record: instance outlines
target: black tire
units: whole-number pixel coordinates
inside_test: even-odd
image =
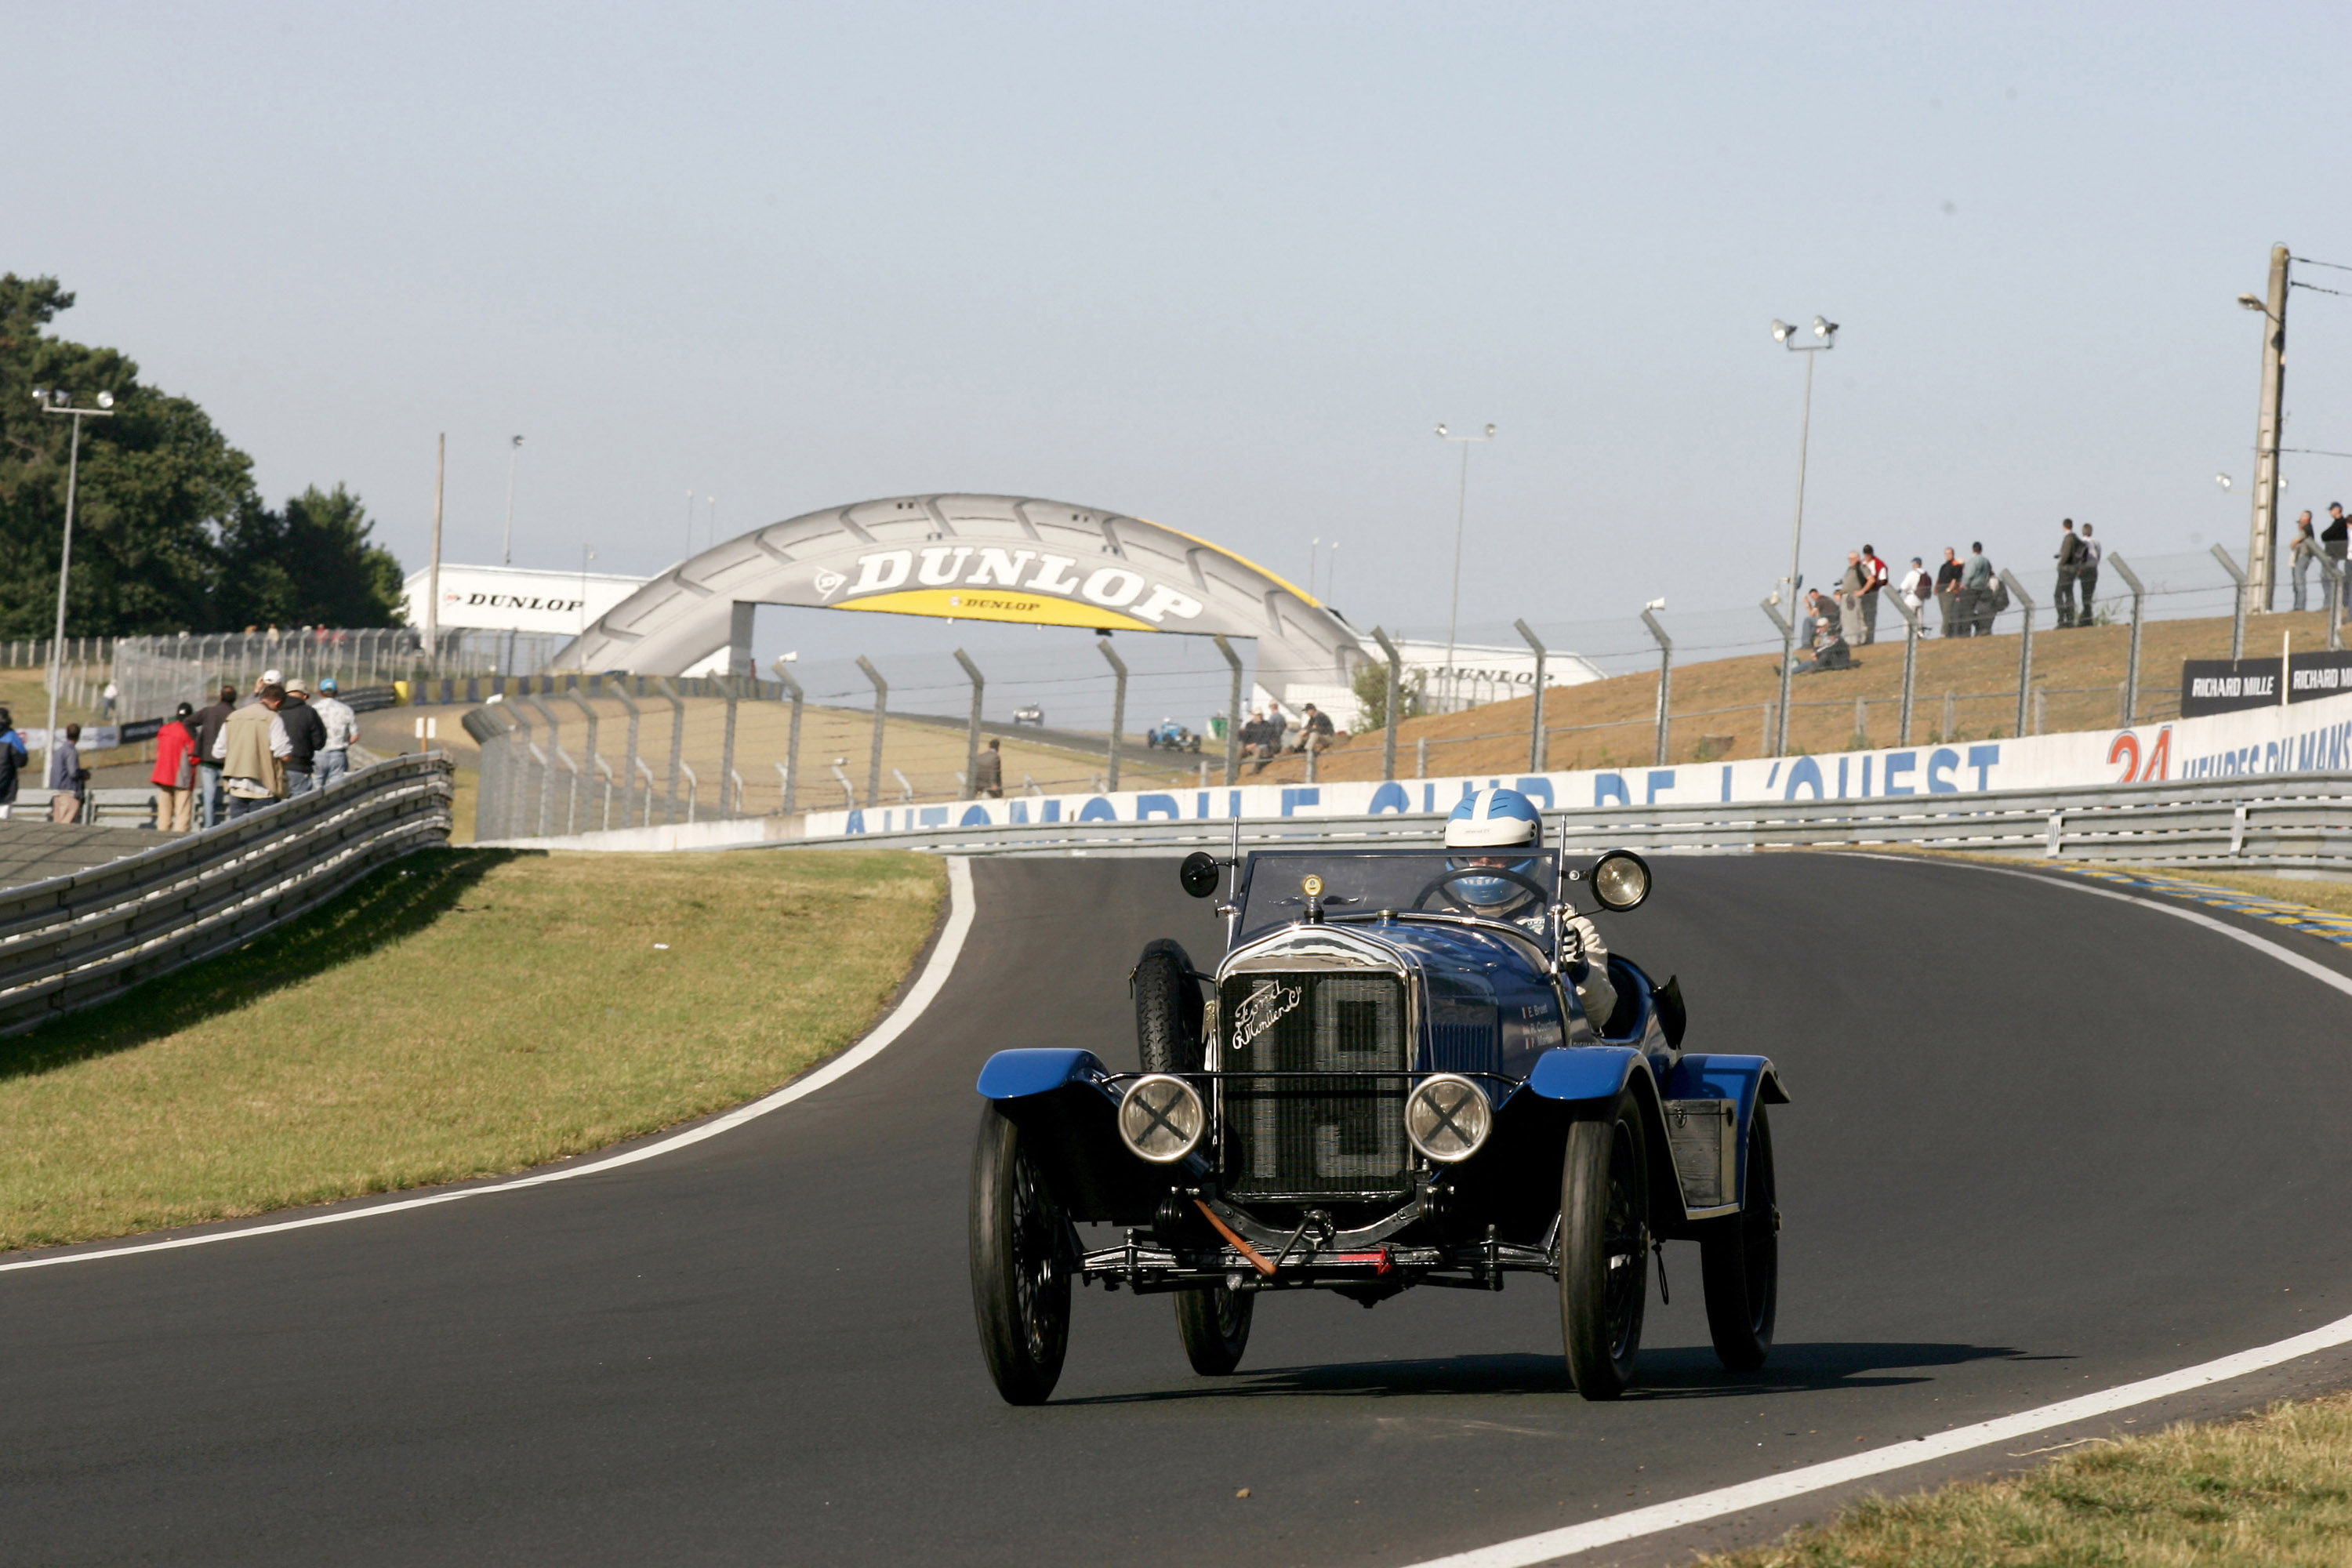
[[[1182,1291],[1176,1294],[1176,1312],[1181,1340],[1192,1369],[1206,1377],[1228,1375],[1238,1367],[1249,1338],[1256,1294],[1221,1288]]]
[[[1171,939],[1157,939],[1147,944],[1134,973],[1132,984],[1136,1005],[1140,1068],[1146,1073],[1179,1073],[1202,1070],[1204,1004],[1198,983],[1192,978],[1192,966],[1182,947]]]
[[[1640,1104],[1627,1090],[1605,1115],[1576,1121],[1570,1129],[1562,1180],[1560,1297],[1564,1349],[1578,1392],[1590,1401],[1614,1400],[1630,1383],[1638,1353],[1646,1298],[1649,1242],[1646,1142]]]
[[[972,1162],[970,1216],[970,1260],[976,1320],[984,1359],[1003,1399],[1013,1405],[1039,1405],[1049,1397],[1064,1363],[1067,1345],[1074,1247],[1070,1225],[1024,1148],[1020,1130],[992,1103],[983,1110]]]
[[[1748,1201],[1740,1214],[1717,1222],[1701,1241],[1704,1291],[1711,1336],[1719,1359],[1727,1370],[1739,1373],[1761,1368],[1769,1354],[1777,1310],[1779,1226],[1771,1142],[1765,1108],[1759,1103],[1755,1110],[1748,1147]]]

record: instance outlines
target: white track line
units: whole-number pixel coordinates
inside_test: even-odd
[[[531,1188],[606,1172],[660,1156],[724,1133],[826,1087],[879,1055],[919,1018],[943,988],[971,930],[975,909],[969,858],[947,858],[950,912],[923,971],[898,1006],[859,1042],[822,1067],[760,1100],[674,1134],[614,1155],[519,1178],[382,1204],[236,1229],[0,1263],[0,1272],[62,1266],[214,1244],[371,1218],[491,1194]]]
[[[1717,1519],[2139,1405],[2268,1369],[2315,1352],[2352,1343],[2352,1315],[2297,1336],[2163,1374],[1999,1418],[1666,1502],[1413,1564],[1412,1568],[1523,1568],[1633,1539]],[[2261,936],[2182,906],[2079,881],[1962,861],[1943,863],[2000,875],[2026,877],[2050,886],[2135,904],[2205,927],[2255,949],[2347,994],[2352,994],[2352,979]]]

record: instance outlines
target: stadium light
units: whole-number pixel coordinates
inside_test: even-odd
[[[112,395],[104,391],[97,395],[99,406],[86,409],[74,406],[70,392],[36,389],[34,396],[45,413],[70,417],[72,423],[69,442],[69,467],[54,632],[49,663],[47,718],[45,737],[46,757],[55,757],[59,691],[62,685],[62,661],[78,480],[79,447],[84,417],[113,417]]]
[[[1490,441],[1496,437],[1497,426],[1492,423],[1486,424],[1483,434],[1475,436],[1451,436],[1445,424],[1441,423],[1435,427],[1439,438],[1462,443],[1462,462],[1457,504],[1457,529],[1454,554],[1452,589],[1449,603],[1449,627],[1444,668],[1450,683],[1453,679],[1452,669],[1457,637],[1460,573],[1466,516],[1466,487],[1470,445]]]
[[[1789,351],[1807,354],[1801,433],[1800,461],[1790,573],[1787,581],[1792,613],[1797,611],[1801,584],[1802,513],[1809,452],[1810,412],[1815,354],[1833,348],[1838,325],[1817,314],[1811,321],[1812,342],[1802,342],[1796,327],[1776,318],[1772,323],[1772,336]],[[1790,718],[1790,681],[1799,613],[1793,613],[1784,621],[1784,650],[1781,664],[1774,755],[1787,754]]]

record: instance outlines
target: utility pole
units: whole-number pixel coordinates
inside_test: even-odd
[[[1771,329],[1773,337],[1790,351],[1806,353],[1806,373],[1801,427],[1800,460],[1792,542],[1792,563],[1788,584],[1790,615],[1784,628],[1784,646],[1780,679],[1778,716],[1772,755],[1787,755],[1792,669],[1798,626],[1808,624],[1801,602],[1802,521],[1810,437],[1810,412],[1815,354],[1832,348],[1839,326],[1818,315],[1812,320],[1811,331],[1817,342],[1808,345],[1799,338],[1800,328],[1775,319]]]
[[[1449,702],[1458,688],[1452,666],[1457,639],[1459,587],[1465,531],[1466,526],[1466,484],[1471,444],[1490,442],[1496,435],[1496,426],[1491,423],[1485,426],[1483,435],[1452,436],[1447,426],[1440,423],[1434,432],[1440,439],[1461,443],[1462,457],[1457,502],[1457,527],[1454,553],[1446,657],[1444,673],[1448,683]]]
[[[520,435],[514,435],[510,439],[509,480],[502,548],[502,565],[511,565],[511,544],[517,466],[520,448],[525,438]]]
[[[425,653],[428,672],[437,669],[438,608],[440,601],[439,584],[443,541],[444,486],[446,472],[446,432],[438,439],[430,559],[427,585],[428,592],[425,620]]]
[[[2247,294],[2240,297],[2241,305],[2263,310],[2266,317],[2262,369],[2248,574],[2256,608],[2266,613],[2273,608],[2276,587],[2275,545],[2287,305],[2291,256],[2284,244],[2273,247],[2266,304]]]

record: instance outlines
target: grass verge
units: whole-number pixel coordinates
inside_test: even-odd
[[[943,867],[927,857],[886,853],[613,856],[435,850],[404,858],[301,921],[238,951],[0,1045],[0,1249],[73,1242],[510,1171],[596,1148],[752,1099],[851,1042],[876,1019],[933,930],[944,891]]]
[[[2176,1426],[2149,1435],[2088,1445],[2018,1478],[1956,1486],[1898,1500],[1872,1499],[1847,1510],[1828,1524],[1797,1532],[1772,1547],[1700,1558],[1712,1568],[1999,1568],[2030,1564],[2097,1564],[2128,1568],[2200,1564],[2342,1565],[2352,1552],[2352,1394],[2274,1405],[2258,1415],[2221,1423]]]

